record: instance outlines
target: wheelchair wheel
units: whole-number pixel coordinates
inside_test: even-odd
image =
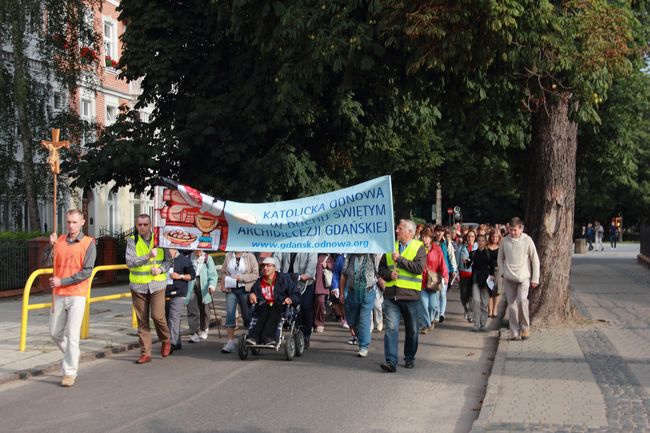
[[[243,360],[247,359],[249,351],[249,349],[246,345],[246,334],[242,334],[239,339],[238,350],[238,355],[241,360]]]
[[[289,361],[293,360],[293,359],[296,354],[296,346],[294,338],[291,337],[293,336],[289,336],[289,338],[286,338],[284,347],[285,355],[286,359]]]
[[[295,355],[298,357],[302,356],[304,352],[305,348],[305,344],[304,335],[301,330],[296,330],[294,333],[293,338],[295,341]]]

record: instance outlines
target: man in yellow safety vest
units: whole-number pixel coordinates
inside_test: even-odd
[[[163,249],[154,247],[154,241],[151,229],[151,220],[148,214],[142,214],[137,217],[135,234],[127,238],[126,257],[126,263],[130,272],[129,277],[132,300],[138,323],[138,332],[141,354],[136,363],[143,364],[151,361],[151,336],[149,324],[149,311],[153,320],[158,337],[162,344],[161,349],[162,358],[170,355],[170,335],[165,316],[165,289],[167,285],[167,272],[173,262],[165,254]]]
[[[385,361],[381,366],[382,370],[392,373],[396,371],[399,333],[400,314],[404,321],[406,333],[404,347],[404,354],[405,368],[413,368],[418,345],[418,321],[422,312],[421,293],[423,272],[426,265],[426,251],[423,243],[415,239],[416,224],[410,220],[401,220],[396,229],[397,240],[394,251],[385,255],[380,262],[378,272],[385,282],[384,299],[384,308],[385,331],[384,343]]]

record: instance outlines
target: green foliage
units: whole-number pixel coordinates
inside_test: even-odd
[[[646,2],[621,3],[602,0],[557,1],[507,0],[409,1],[216,1],[137,1],[121,2],[121,17],[130,23],[123,37],[122,77],[131,80],[142,79],[143,93],[139,108],[153,104],[151,123],[142,123],[136,111],[126,112],[92,144],[76,171],[79,187],[116,180],[118,187],[130,184],[138,192],[153,184],[159,175],[176,179],[225,198],[243,201],[275,200],[313,194],[384,174],[392,174],[397,213],[403,217],[414,205],[432,201],[435,182],[442,182],[445,203],[462,205],[467,217],[497,221],[522,211],[528,161],[525,150],[531,139],[530,115],[569,91],[576,119],[598,123],[611,83],[634,70],[632,63],[648,40]],[[630,153],[629,164],[640,167],[643,151]],[[581,154],[600,153],[585,144]]]
[[[155,104],[151,124],[138,123],[136,113],[127,113],[100,138],[77,169],[77,185],[88,185],[115,179],[140,190],[153,183],[157,174],[172,177],[224,198],[250,201],[297,197],[329,190],[380,175],[393,174],[398,206],[402,213],[432,185],[432,170],[441,163],[442,144],[434,126],[441,113],[434,101],[412,93],[421,85],[404,76],[404,52],[387,47],[377,19],[383,13],[380,2],[260,2],[256,1],[208,2],[198,0],[186,3],[155,1],[121,3],[121,18],[130,22],[124,36],[123,77],[134,80],[142,77],[142,105]]]
[[[45,236],[46,237],[50,235],[47,233],[42,233],[37,231],[27,232],[2,231],[1,231],[0,232],[0,241],[15,241],[19,240],[20,241],[33,239],[33,238]]]
[[[578,210],[576,217],[579,221],[588,221],[597,218],[606,222],[621,210],[628,221],[646,221],[650,212],[650,149],[650,77],[647,72],[639,71],[624,79],[617,80],[612,84],[607,101],[600,107],[599,115],[603,123],[593,126],[583,125],[579,134],[577,200]]]

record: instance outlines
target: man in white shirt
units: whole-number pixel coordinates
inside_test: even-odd
[[[510,235],[504,238],[499,249],[498,258],[498,266],[502,273],[502,280],[508,304],[508,317],[512,340],[526,340],[529,336],[529,326],[530,328],[528,297],[529,288],[535,288],[539,285],[540,267],[539,259],[534,242],[527,234],[523,233],[523,223],[520,218],[515,217],[510,220],[509,229]]]

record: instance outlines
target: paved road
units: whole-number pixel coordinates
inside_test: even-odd
[[[328,324],[325,334],[314,335],[311,347],[303,357],[287,363],[278,352],[240,361],[235,354],[223,355],[219,350],[224,341],[212,333],[207,341],[196,345],[185,344],[183,350],[164,360],[157,357],[152,364],[141,366],[133,364],[138,351],[128,352],[103,360],[82,364],[77,385],[69,390],[59,387],[60,377],[49,375],[0,386],[0,417],[3,431],[20,432],[277,432],[305,433],[310,432],[468,432],[478,414],[496,347],[496,332],[470,333],[470,325],[462,320],[457,289],[451,295],[447,319],[441,327],[421,338],[415,370],[399,368],[397,374],[383,373],[377,365],[383,360],[383,337],[375,333],[369,358],[358,358],[353,347],[345,344],[347,333],[335,324]]]

